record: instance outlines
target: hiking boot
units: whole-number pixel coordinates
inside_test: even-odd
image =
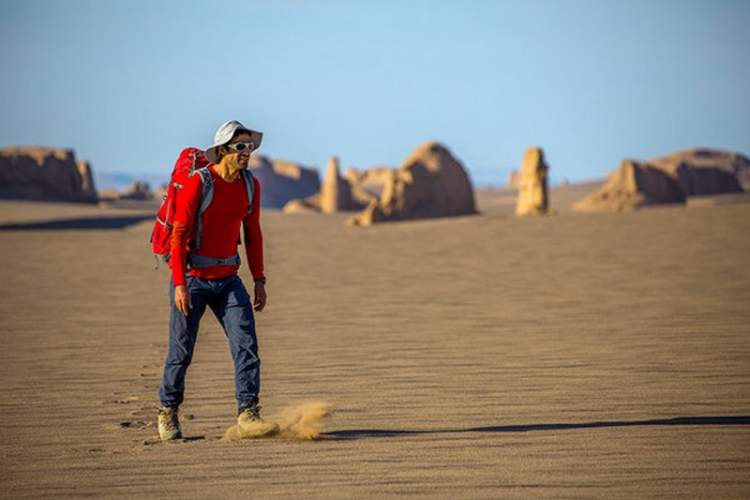
[[[273,422],[264,421],[260,416],[260,406],[254,406],[241,409],[237,421],[240,435],[242,439],[251,438],[268,437],[279,433],[280,429],[279,425]]]
[[[158,411],[158,428],[159,436],[162,441],[173,440],[182,438],[181,428],[178,417],[178,407],[160,407]]]

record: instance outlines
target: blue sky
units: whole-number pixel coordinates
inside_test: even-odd
[[[372,1],[177,2],[96,0],[22,1],[0,0],[0,56],[5,68],[1,82],[0,145],[37,144],[75,148],[79,157],[90,160],[95,170],[167,175],[179,150],[186,145],[208,146],[218,125],[233,117],[266,133],[262,153],[323,168],[329,155],[339,155],[344,166],[399,165],[412,149],[425,140],[441,140],[468,167],[476,184],[501,184],[531,144],[544,147],[555,179],[580,180],[603,176],[625,157],[648,158],[686,147],[707,146],[750,153],[750,2],[741,0],[579,1]]]

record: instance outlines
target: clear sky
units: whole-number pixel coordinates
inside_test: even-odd
[[[706,146],[750,153],[750,0],[434,1],[183,1],[99,0],[20,1],[0,0],[0,59],[4,64],[0,85],[0,145],[31,144],[72,147],[98,171],[168,173],[180,148],[190,145],[208,146],[218,125],[232,117],[266,133],[262,153],[323,168],[329,155],[339,155],[344,166],[399,165],[412,149],[425,140],[443,141],[468,168],[476,184],[501,183],[531,144],[544,147],[554,178],[577,180],[603,176],[625,157],[648,158],[685,147]]]

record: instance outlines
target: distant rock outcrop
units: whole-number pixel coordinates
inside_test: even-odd
[[[281,208],[292,199],[305,198],[318,192],[320,188],[320,178],[317,170],[313,168],[308,168],[296,163],[280,160],[271,160],[263,156],[252,156],[249,164],[253,174],[258,180],[261,186],[261,203],[263,207],[276,208]]]
[[[103,202],[114,202],[119,200],[140,201],[150,201],[158,198],[161,200],[166,193],[165,189],[162,193],[162,187],[156,193],[152,191],[150,186],[146,181],[134,181],[124,189],[120,191],[113,189],[107,189],[99,192],[99,200]]]
[[[534,147],[527,150],[522,161],[520,172],[520,176],[516,209],[516,215],[539,215],[547,213],[549,208],[548,191],[548,172],[549,168],[544,159],[544,154],[541,148]]]
[[[77,170],[81,178],[81,190],[85,195],[89,201],[93,202],[96,200],[97,194],[93,173],[93,169],[88,161],[78,160],[76,163]]]
[[[666,172],[647,163],[633,160],[624,160],[618,170],[611,173],[603,186],[574,205],[575,210],[585,212],[615,212],[626,211],[650,205],[674,203],[684,203],[686,198],[678,181]]]
[[[119,199],[128,200],[150,200],[154,198],[154,193],[152,193],[150,186],[148,183],[141,181],[135,181],[124,190],[124,191],[119,194]]]
[[[347,169],[343,174],[344,178],[349,181],[353,188],[353,194],[360,202],[365,201],[367,202],[379,199],[387,183],[390,182],[395,167],[373,167],[363,170],[358,170],[351,168]]]
[[[320,193],[319,204],[321,212],[326,213],[333,213],[341,211],[351,211],[360,210],[365,207],[362,203],[355,201],[352,192],[352,184],[346,179],[340,176],[339,161],[337,157],[332,157],[329,161],[325,178]]]
[[[288,202],[283,206],[283,212],[289,214],[307,214],[320,213],[320,198],[319,193],[310,197],[299,199],[295,199]]]
[[[517,170],[511,170],[508,175],[506,183],[506,188],[511,189],[517,190],[520,188],[521,178],[521,173]]]
[[[320,192],[308,197],[289,201],[283,208],[284,213],[313,213],[320,212],[328,214],[344,211],[354,211],[361,210],[378,197],[364,187],[371,187],[371,175],[378,175],[369,171],[359,172],[349,168],[343,177],[340,173],[339,161],[337,157],[332,157],[329,161],[325,177]]]
[[[742,182],[750,182],[750,159],[740,154],[708,149],[690,149],[676,152],[664,157],[649,160],[648,163],[661,169],[677,178],[686,196],[708,195],[743,192]]]
[[[0,197],[5,198],[94,203],[98,201],[91,168],[88,162],[76,160],[73,150],[39,147],[7,147],[0,150]]]
[[[622,211],[655,204],[670,203],[684,203],[687,197],[703,195],[711,195],[743,192],[742,179],[747,179],[750,185],[750,159],[740,154],[708,149],[692,149],[676,152],[666,156],[642,162],[633,160],[625,160],[619,169],[610,175],[607,182],[598,190],[575,204],[574,209],[580,211]]]
[[[464,215],[476,213],[474,193],[469,177],[464,168],[442,144],[428,142],[418,147],[405,161],[402,167],[382,174],[384,179],[383,190],[378,200],[372,202],[359,214],[350,219],[350,224],[361,225],[369,225],[377,222]]]

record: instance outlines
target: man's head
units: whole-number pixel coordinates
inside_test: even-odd
[[[237,154],[239,163],[242,168],[246,168],[250,157],[251,152],[255,149],[254,143],[252,141],[252,134],[239,129],[228,143],[218,148],[218,161],[221,161],[221,158],[228,154]]]
[[[214,144],[206,150],[206,157],[212,163],[218,163],[223,156],[230,154],[237,154],[239,162],[242,167],[246,167],[251,153],[261,145],[263,133],[244,127],[239,121],[233,120],[222,125],[217,131],[214,138]]]

